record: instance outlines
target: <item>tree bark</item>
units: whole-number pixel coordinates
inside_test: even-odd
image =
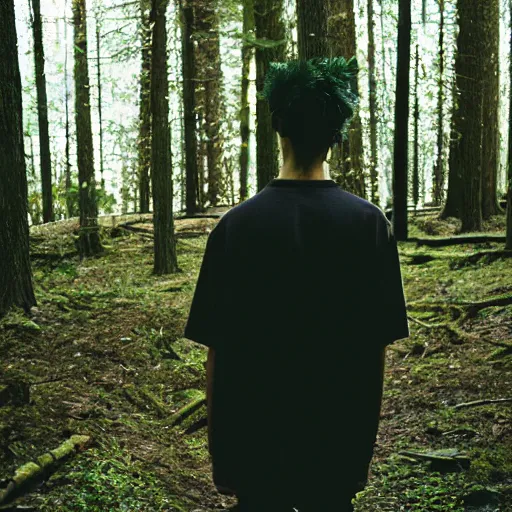
[[[481,189],[482,183],[482,174],[483,112],[484,104],[483,89],[482,44],[486,37],[483,19],[485,8],[479,0],[459,0],[458,5],[460,28],[458,39],[458,58],[456,62],[457,85],[459,92],[459,113],[456,125],[461,136],[458,146],[461,177],[461,206],[460,217],[462,221],[461,232],[477,231],[481,229],[482,215],[481,209],[482,195]]]
[[[444,39],[444,18],[445,0],[438,0],[440,15],[439,38],[439,77],[438,100],[437,112],[438,116],[437,137],[437,158],[434,167],[433,192],[433,201],[435,205],[441,205],[444,197],[444,181],[445,177],[443,164],[444,142],[444,112],[443,108],[444,104],[444,60],[445,56]]]
[[[500,13],[499,0],[487,0],[482,7],[483,19],[479,20],[484,26],[483,31],[485,39],[480,42],[483,53],[481,62],[483,66],[483,125],[482,148],[482,217],[487,220],[493,215],[498,214],[501,210],[498,203],[497,192],[497,177],[499,161],[499,95],[500,91],[499,82],[499,56],[500,52],[499,41],[500,23],[499,19]]]
[[[222,97],[221,92],[221,69],[218,6],[218,2],[213,0],[196,0],[195,19],[195,24],[197,47],[197,51],[203,55],[204,65],[196,67],[196,79],[202,82],[204,90],[204,130],[206,138],[206,146],[208,173],[208,186],[207,197],[211,206],[219,205],[219,198],[225,195],[222,185],[222,164],[223,142],[220,130],[221,108]]]
[[[71,192],[71,188],[72,184],[71,175],[70,146],[70,133],[69,110],[69,96],[68,73],[68,30],[67,32],[68,22],[66,16],[64,22],[65,55],[64,58],[64,77],[65,99],[65,179],[66,201],[67,218],[73,217],[75,213],[75,206],[72,199]],[[65,17],[67,12],[67,0],[65,1]]]
[[[509,117],[509,128],[508,151],[508,165],[507,210],[507,221],[506,244],[506,250],[512,250],[512,33],[511,31],[510,42],[510,78]],[[509,6],[512,13],[512,0],[509,0]],[[511,25],[512,27],[512,20]]]
[[[34,44],[35,77],[36,81],[37,101],[39,132],[41,177],[42,188],[43,222],[47,223],[54,220],[52,190],[52,172],[49,133],[48,116],[48,109],[46,85],[45,72],[45,63],[40,5],[40,0],[32,0],[33,20],[32,26],[33,30]]]
[[[450,151],[448,195],[442,217],[456,217],[462,219],[462,232],[481,230],[482,214],[482,167],[483,109],[484,105],[483,86],[484,71],[482,61],[485,51],[481,42],[486,40],[485,29],[483,22],[483,7],[478,0],[458,0],[459,33],[457,41],[457,54],[455,64],[456,86],[457,94],[454,100],[454,108],[452,120],[452,134]]]
[[[250,122],[249,83],[250,66],[254,51],[252,45],[244,39],[242,49],[242,69],[241,92],[240,125],[241,148],[240,153],[240,201],[245,201],[248,197],[248,179],[250,150],[249,146],[250,140]],[[243,7],[243,31],[244,37],[252,34],[254,30],[254,0],[245,0]]]
[[[149,0],[140,0],[141,20],[141,44],[142,48],[141,59],[140,94],[138,157],[139,204],[140,213],[148,213],[150,204],[150,179],[151,157],[151,79],[150,75],[151,69],[151,31],[149,11],[151,6]]]
[[[196,125],[196,99],[194,79],[195,77],[195,56],[193,39],[192,39],[194,20],[194,14],[192,0],[180,0],[182,45],[183,100],[184,104],[184,127],[185,149],[186,181],[186,211],[187,215],[192,215],[198,211],[198,165]]]
[[[5,0],[0,3],[0,61],[0,96],[2,104],[0,111],[0,186],[0,317],[13,306],[19,306],[27,311],[36,304],[32,283],[32,278],[29,254],[29,235],[27,211],[27,184],[23,134],[21,82],[19,68],[14,6],[13,0]]]
[[[415,73],[414,96],[415,100],[414,107],[414,128],[413,159],[413,173],[412,177],[413,199],[413,203],[416,210],[419,200],[419,189],[420,185],[419,180],[419,106],[418,90],[419,74],[419,44],[416,45],[415,66]]]
[[[394,234],[397,240],[407,240],[408,234],[408,214],[407,210],[408,196],[408,145],[409,99],[411,23],[411,0],[400,0],[399,5],[398,40],[397,80],[396,87],[395,120],[394,153],[393,191],[393,220]]]
[[[370,197],[372,202],[377,205],[380,203],[378,175],[377,170],[378,161],[377,140],[377,129],[378,125],[377,116],[377,89],[375,65],[375,48],[374,25],[374,0],[368,0],[367,6],[368,12],[368,62],[369,84],[369,98],[370,120],[370,160],[369,164],[370,180]]]
[[[388,88],[386,76],[386,49],[384,33],[385,33],[384,6],[383,0],[378,0],[380,7],[380,22],[381,44],[382,81],[381,88],[381,101],[380,112],[381,116],[380,131],[380,142],[381,148],[387,145],[386,130],[386,120],[388,112],[385,106],[387,102],[386,100],[386,96]],[[392,173],[386,171],[384,174],[387,192],[392,197]]]
[[[284,61],[286,56],[285,47],[286,36],[283,18],[284,4],[283,0],[254,0],[256,36],[258,40],[266,40],[277,44],[268,48],[261,45],[256,45],[256,84],[257,92],[261,93],[263,89],[265,76],[269,67],[270,62],[278,61]],[[256,106],[257,124],[256,130],[257,148],[257,192],[261,190],[273,179],[279,174],[279,151],[276,133],[272,127],[271,113],[267,101],[258,97]]]
[[[340,148],[334,150],[331,159],[331,163],[335,174],[338,174],[337,180],[344,189],[361,197],[366,198],[366,187],[362,159],[363,152],[362,127],[359,109],[357,107],[349,128],[348,140],[343,141]],[[328,11],[329,15],[327,29],[328,38],[331,51],[330,56],[342,56],[348,59],[356,55],[356,38],[354,4],[354,0],[328,0]],[[352,86],[356,93],[359,93],[357,76]]]
[[[152,154],[151,158],[153,201],[154,247],[154,273],[158,275],[166,274],[178,271],[173,216],[173,190],[171,156],[171,146],[169,122],[169,112],[167,62],[167,55],[166,44],[167,40],[166,19],[166,10],[169,0],[152,0],[151,20],[153,25],[152,40],[151,69]]]
[[[308,60],[315,57],[328,57],[330,53],[329,49],[327,25],[328,23],[328,6],[326,2],[320,2],[316,0],[302,0],[297,3],[297,17],[298,23],[297,27],[298,33],[298,46],[299,58],[302,60]]]
[[[101,32],[99,16],[100,16],[99,12],[95,12],[96,46],[96,62],[97,78],[98,100],[98,110],[99,132],[99,146],[100,168],[100,185],[102,190],[105,190],[104,169],[103,140],[103,121],[102,98],[101,62]]]
[[[96,186],[94,174],[93,147],[91,121],[90,88],[87,53],[86,0],[73,0],[73,5],[75,40],[75,66],[74,70],[75,80],[75,109],[76,123],[77,157],[79,181],[80,228],[79,233],[79,249],[80,257],[92,256],[103,251],[100,240],[97,218]]]

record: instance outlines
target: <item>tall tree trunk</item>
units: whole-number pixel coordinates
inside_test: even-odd
[[[71,176],[70,145],[70,133],[69,110],[69,96],[68,71],[68,30],[67,11],[68,5],[67,0],[65,2],[64,34],[65,44],[64,69],[65,106],[65,183],[67,216],[70,218],[74,215],[75,210],[71,194],[71,187],[72,183]]]
[[[415,208],[417,208],[419,200],[419,190],[420,186],[419,171],[419,102],[418,93],[419,71],[419,45],[416,43],[415,64],[415,72],[414,95],[415,100],[414,107],[414,143],[413,147],[414,151],[413,156],[413,174],[412,178],[413,194],[413,203]]]
[[[75,48],[75,65],[74,69],[75,81],[75,109],[76,123],[77,157],[79,181],[80,228],[79,233],[79,250],[81,258],[97,254],[103,251],[100,240],[97,218],[96,184],[94,174],[93,147],[91,121],[90,88],[87,55],[86,5],[84,0],[73,0]]]
[[[508,166],[507,201],[507,226],[506,245],[506,249],[512,250],[512,19],[510,25],[511,33],[510,38],[509,69],[510,73],[509,108],[509,128],[508,151]],[[512,0],[509,1],[510,12],[512,12]]]
[[[103,127],[102,94],[101,65],[101,47],[100,43],[101,41],[99,12],[96,12],[95,17],[96,39],[96,57],[98,100],[98,109],[99,131],[99,145],[100,167],[100,179],[101,189],[105,190],[104,168],[103,145]]]
[[[183,100],[184,106],[184,127],[185,149],[186,183],[186,214],[191,215],[198,211],[198,181],[196,119],[196,106],[195,85],[194,81],[195,75],[195,60],[194,43],[192,38],[194,22],[194,14],[192,0],[180,0],[182,45]]]
[[[140,0],[141,20],[141,44],[142,48],[141,57],[140,96],[139,125],[138,156],[139,209],[141,213],[148,213],[150,204],[150,177],[151,155],[151,81],[150,73],[151,69],[151,55],[150,51],[151,47],[150,4],[149,0]]]
[[[151,20],[153,24],[151,64],[151,77],[152,147],[151,169],[153,197],[154,251],[154,273],[158,275],[166,274],[178,271],[173,216],[173,192],[170,131],[169,124],[169,93],[167,69],[167,49],[166,10],[169,0],[152,0]]]
[[[250,122],[249,83],[250,66],[253,54],[253,46],[245,39],[242,48],[242,69],[241,92],[240,125],[241,146],[240,155],[240,201],[245,201],[248,197],[248,180],[249,164]],[[243,33],[246,37],[254,31],[254,0],[245,0],[243,7]]]
[[[14,6],[13,0],[3,0],[0,4],[0,55],[0,96],[2,103],[0,110],[0,185],[0,318],[13,306],[19,306],[28,311],[36,302],[33,290],[29,251],[29,235],[27,209],[27,184],[23,134],[21,82],[19,68]]]
[[[445,179],[443,162],[444,144],[444,113],[443,109],[444,105],[444,60],[445,56],[444,39],[444,18],[445,0],[438,0],[440,14],[439,37],[439,78],[438,101],[437,112],[438,116],[437,135],[437,158],[434,167],[433,192],[433,201],[436,206],[441,205],[444,197],[444,179]]]
[[[372,202],[378,205],[380,201],[379,192],[379,186],[377,168],[378,163],[377,140],[377,87],[375,71],[375,48],[374,25],[374,0],[368,0],[367,6],[368,12],[368,62],[369,84],[370,131],[370,160],[369,164],[370,180],[370,197]]]
[[[219,198],[225,195],[226,190],[222,190],[222,139],[220,131],[221,85],[221,67],[218,10],[218,0],[200,0],[196,2],[195,17],[195,29],[198,33],[196,37],[197,43],[197,51],[203,55],[205,65],[196,67],[196,78],[202,83],[204,90],[204,127],[205,131],[208,168],[208,189],[207,196],[211,206],[216,206],[219,202]]]
[[[482,215],[481,211],[482,195],[481,190],[482,182],[482,143],[483,131],[482,127],[484,98],[483,97],[483,73],[482,60],[483,54],[482,43],[485,39],[485,28],[482,22],[483,8],[479,0],[458,0],[459,33],[457,43],[457,53],[455,65],[456,82],[458,93],[457,106],[454,110],[452,122],[452,140],[450,154],[450,162],[448,196],[443,216],[456,216],[462,220],[462,232],[481,230]]]
[[[385,31],[384,14],[384,9],[383,0],[379,0],[380,10],[380,21],[381,43],[382,82],[381,87],[381,106],[380,111],[381,115],[380,132],[380,140],[381,148],[387,145],[386,134],[386,129],[385,131],[386,124],[387,110],[385,107],[386,103],[386,93],[388,89],[386,75],[386,56],[385,39],[384,35]],[[384,172],[386,187],[389,196],[392,196],[392,172]]]
[[[50,147],[48,117],[48,109],[45,74],[45,63],[40,5],[40,0],[32,0],[33,18],[34,55],[38,113],[41,173],[43,213],[43,222],[50,222],[54,220],[52,196],[52,171]]]
[[[298,44],[299,58],[302,60],[308,60],[315,57],[328,57],[330,52],[329,49],[329,43],[327,38],[328,6],[326,2],[320,2],[316,0],[302,0],[297,3],[297,18]]]
[[[481,62],[484,68],[483,115],[482,162],[482,215],[485,220],[500,212],[497,195],[497,177],[499,161],[499,95],[500,91],[499,76],[499,62],[500,46],[499,42],[500,22],[500,9],[499,0],[486,0],[482,6],[483,14],[483,19],[478,21],[484,24],[485,39],[480,42],[482,49],[485,54],[482,58]]]
[[[281,62],[285,60],[286,52],[285,41],[286,43],[285,26],[283,20],[284,0],[254,0],[256,38],[276,43],[270,47],[256,45],[256,86],[258,94],[263,91],[264,81],[270,62]],[[267,101],[258,97],[256,106],[257,124],[256,128],[257,150],[257,191],[261,190],[273,179],[279,174],[279,151],[276,133],[273,129],[270,110]]]
[[[366,198],[366,187],[362,159],[363,152],[362,133],[362,126],[359,109],[356,108],[349,130],[348,140],[342,142],[340,150],[334,150],[331,160],[335,172],[341,175],[336,179],[343,188],[361,197]],[[329,16],[327,30],[328,39],[330,42],[331,56],[341,56],[348,59],[356,55],[356,38],[354,4],[354,0],[328,0],[328,8]],[[358,81],[357,76],[352,85],[354,91],[358,94]]]
[[[397,240],[406,241],[408,237],[408,219],[407,215],[408,193],[408,148],[409,100],[411,23],[411,0],[399,0],[399,6],[397,75],[396,90],[395,119],[394,154],[393,193],[393,220],[394,234]]]

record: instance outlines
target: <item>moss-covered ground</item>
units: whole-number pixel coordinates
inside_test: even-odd
[[[147,232],[130,232],[111,225],[102,227],[105,255],[80,262],[74,253],[73,222],[60,223],[32,231],[33,272],[38,305],[29,319],[16,310],[0,321],[0,389],[26,390],[0,405],[0,490],[19,466],[58,446],[72,434],[92,435],[93,445],[72,457],[43,482],[36,485],[16,502],[32,511],[208,511],[233,505],[234,499],[218,494],[212,484],[205,428],[187,435],[186,430],[206,413],[204,407],[175,427],[172,416],[183,406],[205,393],[205,348],[181,337],[208,233],[216,219],[177,220],[179,273],[162,277],[152,275],[152,236]],[[473,310],[466,304],[450,304],[512,294],[512,258],[465,260],[477,251],[503,248],[496,244],[461,245],[439,249],[419,248],[413,243],[400,244],[404,282],[411,315],[411,337],[388,347],[385,387],[379,434],[368,487],[356,497],[357,512],[440,511],[512,511],[512,403],[503,402],[459,408],[455,405],[476,400],[512,398],[512,305],[505,305]],[[456,222],[441,222],[430,216],[421,216],[411,225],[411,236],[450,235],[458,228]],[[429,452],[446,449],[470,459],[470,466],[444,463],[439,466],[400,452]],[[495,218],[487,227],[492,231],[504,230],[504,218]],[[137,228],[152,229],[148,219]]]

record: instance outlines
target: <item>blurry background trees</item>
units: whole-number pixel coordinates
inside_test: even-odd
[[[391,0],[330,0],[324,3],[256,0],[169,0],[166,10],[170,146],[169,171],[173,184],[173,208],[192,214],[210,206],[235,204],[262,189],[278,172],[280,158],[266,103],[258,98],[269,61],[316,55],[357,55],[360,71],[355,87],[360,93],[360,104],[351,126],[349,138],[331,153],[331,177],[346,189],[386,208],[391,206],[395,143],[395,88],[397,81],[398,4]],[[78,162],[90,161],[95,185],[89,194],[100,215],[115,212],[153,212],[151,177],[151,108],[150,101],[151,51],[150,0],[133,2],[86,0],[88,86],[77,88],[90,98],[77,101],[73,62],[83,54],[73,44],[72,9],[77,1],[15,0],[22,85],[25,150],[27,168],[29,221],[35,223],[79,215],[79,195],[84,196]],[[506,0],[491,0],[481,7],[476,0],[427,0],[412,5],[409,102],[406,202],[409,207],[442,206],[442,216],[457,217],[465,230],[479,229],[481,221],[503,211],[507,183],[509,92],[509,33],[510,5]],[[81,153],[85,139],[71,120],[82,108],[90,111],[92,140]],[[466,54],[468,27],[483,35],[478,51],[478,66],[473,66]],[[473,80],[479,81],[482,94],[482,114],[473,111],[479,93],[465,88]],[[474,139],[481,136],[477,159]]]

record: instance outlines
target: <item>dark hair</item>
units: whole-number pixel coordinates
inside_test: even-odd
[[[325,158],[330,147],[342,140],[357,103],[357,96],[353,86],[358,69],[356,59],[352,58],[347,62],[343,57],[329,59],[323,58],[312,59],[308,61],[292,61],[284,63],[272,63],[266,76],[263,97],[269,101],[273,127],[281,136],[290,138],[296,159],[296,164],[302,171],[307,172],[319,157]]]

